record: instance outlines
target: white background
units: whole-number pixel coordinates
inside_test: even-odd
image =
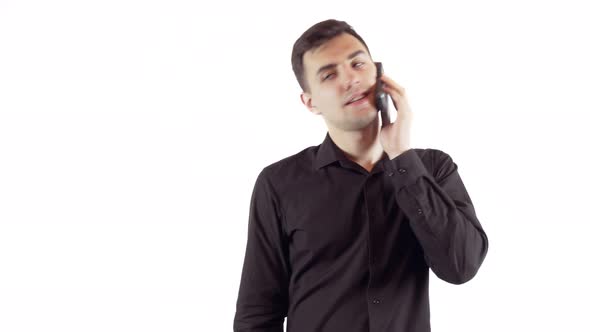
[[[246,241],[249,202],[256,176],[264,166],[322,142],[327,130],[322,118],[309,112],[299,101],[300,90],[290,67],[292,43],[312,24],[331,18],[348,21],[367,42],[374,59],[384,62],[386,73],[406,88],[415,116],[412,129],[412,147],[441,149],[453,157],[490,241],[489,253],[475,278],[463,285],[451,285],[431,275],[431,324],[434,331],[572,331],[587,328],[588,256],[588,131],[590,59],[587,12],[580,1],[486,1],[278,2],[242,1],[207,3],[191,1],[0,1],[0,331],[231,331]]]

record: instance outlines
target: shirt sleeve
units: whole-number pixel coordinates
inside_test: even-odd
[[[432,153],[432,159],[424,158],[425,162],[432,161],[432,174],[429,172],[415,149],[409,149],[385,164],[386,175],[390,177],[396,194],[396,201],[409,219],[410,226],[423,250],[426,263],[440,279],[453,284],[462,284],[472,279],[483,262],[488,250],[488,239],[476,215],[473,204],[458,172],[458,167],[449,155],[442,151],[434,149],[426,149],[426,153]]]
[[[290,269],[287,242],[281,224],[281,211],[277,197],[264,170],[259,175],[255,183],[250,204],[246,249],[243,265],[234,321],[234,332],[278,332],[283,331],[284,319],[287,313],[290,273]]]

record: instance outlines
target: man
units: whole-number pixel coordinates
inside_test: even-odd
[[[382,76],[384,91],[392,97],[397,107],[396,121],[381,128],[380,117],[373,102],[376,79],[376,68],[365,42],[345,21],[327,20],[311,27],[294,44],[292,58],[293,69],[302,89],[301,100],[310,111],[323,117],[329,131],[321,145],[309,147],[296,154],[265,167],[257,178],[251,200],[246,250],[234,322],[234,332],[282,332],[285,316],[288,332],[350,332],[381,331],[385,332],[430,331],[429,296],[428,292],[429,268],[441,279],[454,284],[463,284],[474,277],[487,254],[488,238],[476,216],[473,205],[451,157],[440,150],[410,148],[411,110],[403,87],[386,75]]]

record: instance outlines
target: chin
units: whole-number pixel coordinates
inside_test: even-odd
[[[378,127],[379,123],[379,118],[375,115],[378,115],[375,113],[371,113],[371,114],[365,117],[355,119],[355,121],[351,121],[343,124],[342,128],[347,131],[356,131],[364,129],[371,127]]]

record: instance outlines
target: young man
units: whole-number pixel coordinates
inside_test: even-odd
[[[234,332],[281,332],[287,316],[287,332],[359,332],[372,331],[389,332],[430,332],[429,287],[429,268],[441,279],[454,284],[463,284],[474,277],[487,254],[488,239],[475,213],[474,207],[458,173],[458,168],[449,155],[440,150],[410,148],[411,110],[403,87],[383,74],[384,91],[392,97],[397,107],[396,121],[381,128],[380,117],[373,102],[376,79],[376,68],[365,42],[345,21],[327,20],[310,27],[294,44],[292,58],[293,70],[302,89],[301,100],[310,111],[323,117],[329,130],[321,145],[310,147],[264,168],[257,178],[251,199],[247,243],[234,322]]]

